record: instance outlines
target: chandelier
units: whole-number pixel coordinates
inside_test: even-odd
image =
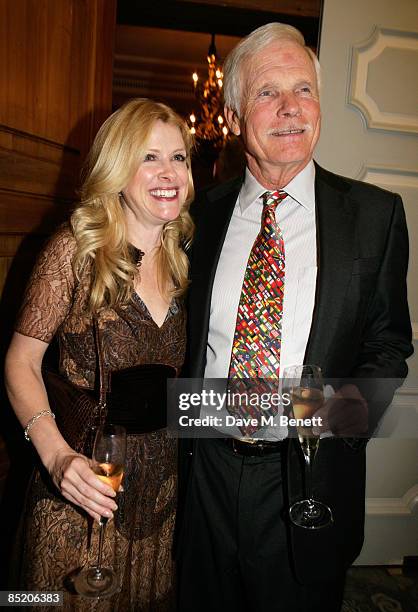
[[[207,60],[208,64],[208,74],[207,78],[203,83],[195,71],[192,76],[195,96],[198,108],[196,113],[193,111],[189,118],[189,128],[191,133],[195,136],[198,141],[205,141],[216,149],[221,149],[227,139],[229,131],[223,113],[223,101],[222,97],[223,77],[217,54],[215,43],[215,34],[212,34],[211,43],[208,50]]]

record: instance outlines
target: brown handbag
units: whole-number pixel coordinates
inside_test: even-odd
[[[99,371],[99,398],[92,392],[71,383],[68,379],[46,367],[42,367],[42,374],[48,397],[50,406],[55,415],[58,428],[68,444],[77,452],[90,456],[92,451],[95,429],[105,422],[107,409],[106,404],[106,393],[104,365],[99,328],[96,317],[93,318],[97,360]]]

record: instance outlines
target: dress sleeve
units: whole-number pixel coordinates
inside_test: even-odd
[[[15,326],[15,330],[20,333],[49,343],[64,320],[71,307],[75,285],[75,278],[72,265],[73,258],[76,250],[76,241],[67,225],[53,235],[39,256],[26,289],[22,305]]]

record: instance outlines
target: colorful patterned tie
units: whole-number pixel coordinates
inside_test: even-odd
[[[229,371],[229,391],[241,393],[254,391],[260,394],[265,386],[262,381],[253,381],[257,379],[279,378],[281,334],[285,273],[285,253],[282,233],[275,220],[275,212],[277,205],[288,195],[282,191],[269,191],[262,195],[264,201],[261,228],[250,253],[245,273],[238,310]],[[257,406],[245,405],[229,406],[228,410],[238,418],[259,418],[261,413]],[[240,428],[245,435],[250,435],[260,427],[246,425]],[[246,383],[241,379],[253,379]],[[277,408],[268,414],[277,413]]]

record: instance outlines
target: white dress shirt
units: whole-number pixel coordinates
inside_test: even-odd
[[[315,213],[315,168],[312,160],[284,189],[288,195],[276,208],[276,221],[283,235],[285,254],[285,275],[280,366],[281,375],[287,366],[303,363],[311,326],[314,306],[317,272],[316,228]],[[247,169],[245,179],[236,202],[219,260],[212,291],[205,378],[228,378],[229,368],[238,308],[246,266],[251,249],[260,230],[263,205],[261,196],[266,190]],[[287,433],[271,427],[262,437],[283,438]]]

